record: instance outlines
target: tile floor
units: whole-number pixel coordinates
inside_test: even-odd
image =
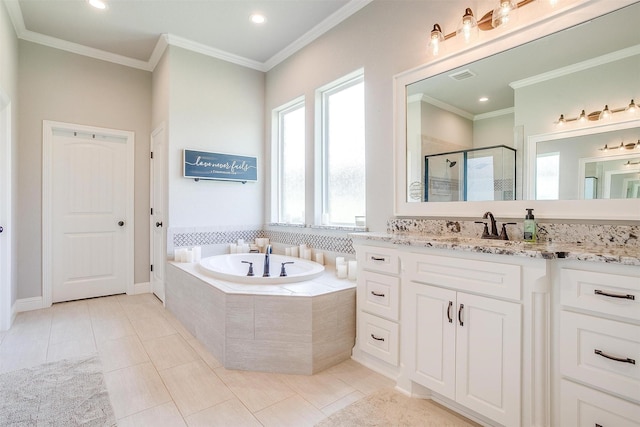
[[[48,309],[19,313],[10,331],[0,332],[0,373],[70,357],[76,357],[98,353],[102,361],[106,383],[119,426],[311,426],[340,409],[383,387],[393,387],[393,382],[350,359],[313,376],[290,375],[227,370],[205,349],[152,294],[132,296],[122,295],[56,304]]]

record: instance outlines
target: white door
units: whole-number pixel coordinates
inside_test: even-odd
[[[409,358],[414,359],[410,361],[412,367],[410,374],[412,380],[448,398],[455,399],[455,342],[457,321],[456,316],[456,292],[450,290],[409,282],[407,288],[408,297],[412,304],[411,308],[407,313],[407,328],[411,328],[415,332],[414,336],[408,337],[408,345],[415,346],[414,351],[410,351]]]
[[[50,157],[51,253],[52,303],[127,292],[132,281],[129,268],[132,262],[132,241],[133,229],[132,214],[128,198],[130,194],[130,145],[133,141],[126,136],[100,129],[74,128],[52,128],[51,129]]]
[[[152,268],[151,275],[151,283],[152,291],[163,303],[165,298],[164,273],[164,266],[166,259],[166,230],[165,205],[165,165],[166,135],[164,125],[162,125],[151,133],[151,151],[152,149],[151,165],[151,257],[150,255]]]
[[[458,304],[456,318],[458,324],[456,336],[456,401],[506,426],[520,426],[521,354],[520,340],[521,330],[521,304],[507,302],[458,292],[457,297]]]
[[[10,125],[11,121],[10,104],[6,96],[0,91],[0,330],[7,330],[11,325],[11,317],[12,295],[11,288],[12,284],[11,275],[12,268],[11,253],[11,208],[11,165],[12,161],[11,146],[11,130]]]

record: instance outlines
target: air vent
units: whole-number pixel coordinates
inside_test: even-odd
[[[468,69],[455,73],[451,74],[450,73],[449,77],[455,80],[459,81],[474,77],[477,75],[470,70]]]

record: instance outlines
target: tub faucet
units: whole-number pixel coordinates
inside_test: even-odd
[[[270,275],[270,255],[272,251],[272,246],[268,244],[265,248],[265,256],[263,273],[263,277],[269,277]]]

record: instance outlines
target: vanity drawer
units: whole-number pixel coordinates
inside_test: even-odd
[[[399,305],[399,295],[400,281],[399,277],[380,274],[367,271],[364,271],[358,278],[359,282],[358,286],[359,294],[358,302],[361,309],[370,313],[378,315],[394,321],[398,321]]]
[[[361,264],[363,269],[376,272],[395,274],[399,274],[399,259],[396,250],[390,248],[386,248],[367,246],[362,246],[357,248],[359,262],[357,263]]]
[[[566,306],[589,310],[608,315],[624,317],[634,320],[640,320],[640,277],[627,276],[563,268],[561,272],[561,303]]]
[[[359,319],[358,332],[360,347],[362,351],[366,352],[375,357],[397,367],[399,359],[399,325],[395,323],[367,313],[361,313]]]
[[[601,392],[566,380],[562,380],[561,387],[561,402],[560,406],[561,416],[560,426],[585,427],[640,427],[640,406]]]
[[[640,400],[640,326],[566,311],[562,311],[560,318],[560,365],[562,374],[628,398]]]
[[[403,255],[403,268],[409,280],[420,283],[442,286],[470,292],[516,300],[521,300],[521,266],[517,265],[439,256],[434,255],[409,253]]]

